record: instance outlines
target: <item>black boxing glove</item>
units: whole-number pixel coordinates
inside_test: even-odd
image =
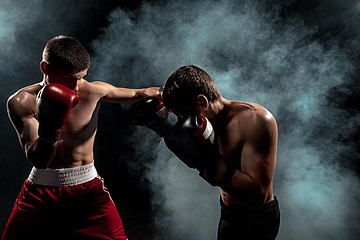
[[[156,97],[146,97],[137,101],[131,105],[130,109],[130,113],[131,117],[136,125],[145,126],[149,127],[151,129],[161,137],[163,137],[167,131],[173,124],[168,118],[168,112],[166,108],[162,102]]]
[[[235,172],[235,169],[212,145],[214,137],[214,133],[210,122],[204,117],[200,115],[191,115],[184,119],[180,119],[174,126],[169,129],[164,137],[165,143],[170,150],[182,161],[189,167],[197,169],[201,177],[213,186],[222,186],[230,181]]]

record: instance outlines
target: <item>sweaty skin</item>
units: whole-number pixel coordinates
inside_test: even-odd
[[[225,100],[222,96],[221,98],[211,104],[203,95],[199,95],[196,111],[206,117],[210,121],[213,126],[215,135],[214,147],[237,169],[230,182],[220,187],[221,198],[226,205],[240,205],[252,209],[257,209],[267,202],[274,200],[273,191],[273,177],[275,169],[277,148],[277,125],[275,120],[271,113],[262,106],[252,103]],[[178,106],[176,109],[170,109],[179,117],[186,114],[187,110]]]
[[[52,168],[56,169],[77,167],[89,164],[93,161],[93,148],[95,136],[97,129],[98,115],[101,101],[116,103],[132,103],[143,97],[156,95],[159,88],[135,89],[118,88],[103,82],[88,82],[83,78],[86,74],[88,70],[73,74],[61,70],[53,74],[45,75],[42,82],[25,87],[21,89],[10,97],[7,103],[8,115],[15,128],[19,138],[20,143],[25,152],[28,159],[35,167],[42,168]],[[61,139],[55,143],[50,143],[38,138],[38,122],[36,116],[36,98],[38,93],[43,86],[48,83],[57,82],[57,79],[61,79],[63,84],[65,79],[67,79],[70,87],[79,95],[80,99],[79,103],[70,112],[69,118],[62,130]]]

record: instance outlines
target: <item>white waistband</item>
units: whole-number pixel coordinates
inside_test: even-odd
[[[68,186],[81,184],[91,180],[97,177],[97,172],[93,162],[90,164],[74,168],[56,169],[49,169],[51,168],[44,169],[40,169],[33,167],[29,176],[28,180],[36,184],[42,185],[53,186]]]

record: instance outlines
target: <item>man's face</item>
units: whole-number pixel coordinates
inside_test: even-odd
[[[75,91],[78,91],[79,87],[83,80],[83,77],[86,76],[88,69],[86,69],[82,71],[74,73],[74,72],[64,68],[54,68],[56,69],[51,69],[48,73],[48,83],[58,83],[63,85]]]

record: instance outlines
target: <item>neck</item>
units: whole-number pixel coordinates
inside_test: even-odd
[[[40,83],[41,86],[45,86],[46,85],[48,81],[47,80],[47,75],[43,74],[43,79]]]
[[[220,124],[227,121],[227,110],[229,105],[231,104],[230,101],[222,97],[219,98],[219,99],[212,103],[210,103],[209,107],[207,110],[202,113],[205,117],[209,119],[209,121],[216,124]]]

